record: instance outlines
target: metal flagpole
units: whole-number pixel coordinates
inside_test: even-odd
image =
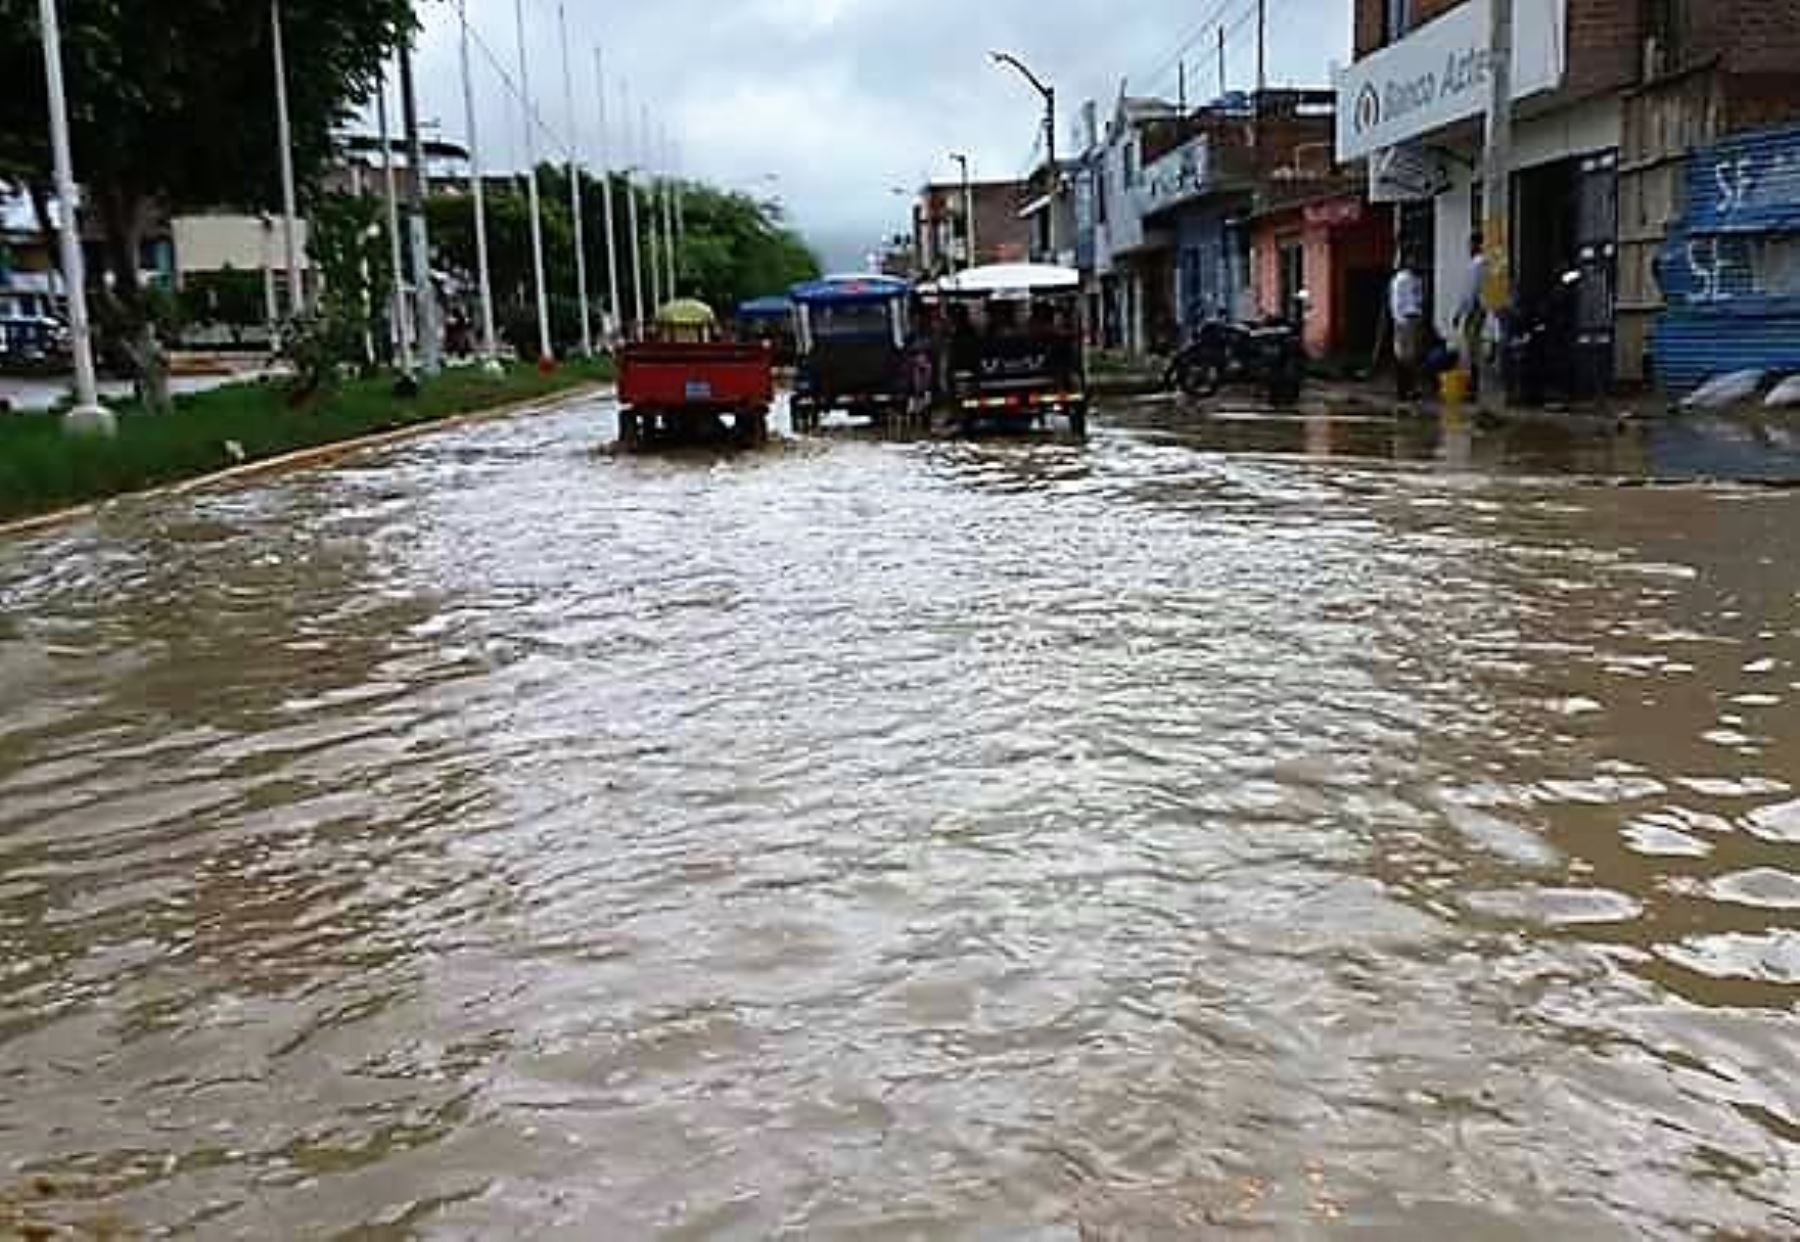
[[[289,284],[288,290],[290,313],[297,315],[303,310],[305,302],[297,240],[297,197],[287,85],[280,0],[271,0],[270,13],[274,62],[280,166],[283,192],[285,260]]]
[[[650,267],[652,306],[661,307],[665,301],[662,285],[662,265],[658,234],[659,201],[660,191],[653,140],[651,136],[650,111],[648,102],[640,103],[639,151],[646,168],[649,194],[648,207],[648,262]]]
[[[413,370],[411,319],[400,227],[398,197],[387,105],[388,84],[385,71],[377,93],[377,121],[382,153],[384,184],[394,290],[394,328],[400,373],[410,376]]]
[[[72,431],[112,434],[116,429],[115,417],[99,403],[86,291],[85,265],[78,235],[78,202],[73,170],[60,42],[60,27],[55,0],[40,0],[41,39],[47,74],[47,89],[58,215],[60,251],[76,373],[76,404],[66,417],[65,425]]]
[[[614,196],[612,176],[612,148],[608,125],[605,67],[601,49],[596,45],[595,58],[603,187],[603,197],[608,269],[608,288],[612,318],[611,333],[616,337],[624,322],[621,298]]]
[[[659,125],[660,145],[665,172],[664,176],[662,201],[665,249],[668,270],[667,283],[671,298],[679,296],[678,281],[679,267],[675,229],[674,208],[674,190],[672,151],[668,137],[666,124]]]
[[[677,179],[675,189],[675,222],[677,242],[685,247],[684,183],[681,172],[684,163],[680,146],[678,143],[674,151],[674,160],[677,171]]]
[[[461,67],[469,156],[469,176],[474,212],[476,252],[482,321],[482,350],[485,364],[491,368],[497,366],[498,346],[492,286],[485,202],[484,173],[480,157],[477,115],[471,65],[471,33],[467,13],[467,0],[458,0],[459,18],[461,22]]]
[[[592,358],[594,351],[590,314],[582,183],[584,173],[580,153],[579,129],[576,120],[575,98],[566,21],[566,5],[558,3],[558,16],[565,90],[565,105],[568,117],[570,146],[568,166],[573,224],[582,356]]]
[[[525,151],[528,168],[528,196],[533,266],[540,349],[540,365],[552,365],[554,361],[546,283],[541,205],[537,166],[535,122],[531,100],[523,0],[515,0],[518,48],[520,68],[519,94],[525,127]]]
[[[640,227],[640,206],[633,163],[634,155],[634,144],[631,138],[629,84],[622,81],[620,88],[622,114],[625,118],[625,171],[632,264],[634,327],[631,335],[635,338],[641,335],[642,326],[646,322],[643,274],[643,248]]]

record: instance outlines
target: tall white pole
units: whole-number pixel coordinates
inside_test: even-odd
[[[525,151],[528,168],[528,194],[531,239],[540,347],[540,364],[554,362],[546,282],[540,195],[537,168],[535,120],[531,98],[523,0],[515,0],[520,75],[519,92],[525,127]]]
[[[639,149],[646,169],[649,194],[648,254],[651,276],[652,305],[660,308],[665,301],[662,285],[663,269],[658,229],[660,190],[659,175],[651,131],[649,104],[645,102],[640,105]]]
[[[597,46],[594,51],[598,101],[606,248],[608,267],[608,288],[612,320],[612,333],[618,333],[625,322],[622,309],[612,173],[612,152],[608,124],[605,66],[601,49]]]
[[[671,148],[667,135],[666,126],[659,126],[660,145],[664,170],[663,193],[662,200],[665,248],[668,273],[667,282],[671,298],[679,296],[678,280],[679,268],[675,227],[674,204],[675,189],[672,168]]]
[[[276,91],[277,115],[284,216],[284,239],[290,313],[297,315],[304,309],[305,301],[297,239],[297,199],[280,0],[271,0],[270,10]]]
[[[589,358],[595,354],[591,329],[582,181],[584,171],[580,155],[580,145],[566,19],[566,6],[559,2],[558,13],[570,148],[568,166],[571,194],[582,355]]]
[[[457,0],[461,28],[460,57],[468,145],[470,190],[473,203],[479,290],[481,302],[483,361],[491,367],[497,363],[498,346],[492,286],[485,202],[484,171],[480,155],[478,126],[471,63],[471,33],[467,12],[467,0]]]
[[[86,293],[85,267],[78,231],[78,200],[73,170],[56,0],[40,0],[41,35],[46,67],[51,135],[58,214],[60,249],[76,375],[76,404],[65,420],[69,430],[110,434],[116,429],[113,414],[99,405],[97,382]]]
[[[410,376],[413,371],[411,312],[401,236],[397,186],[387,104],[388,83],[384,72],[377,94],[377,121],[381,147],[394,296],[394,326],[399,367],[402,374]]]
[[[408,228],[417,307],[415,320],[420,368],[427,377],[435,377],[442,369],[442,323],[436,288],[430,264],[429,232],[426,205],[429,170],[422,137],[413,65],[413,49],[410,44],[400,49],[399,57],[403,115],[411,176],[408,181],[407,206]]]
[[[643,272],[643,243],[640,228],[640,207],[634,167],[635,144],[631,136],[631,115],[628,83],[621,83],[621,111],[624,118],[626,139],[625,146],[626,177],[634,298],[634,322],[638,325],[634,335],[641,334],[642,328],[648,319],[645,306]]]
[[[673,161],[676,173],[674,192],[674,210],[675,232],[678,247],[685,252],[685,240],[684,183],[682,170],[684,165],[681,148],[678,142],[673,149]]]

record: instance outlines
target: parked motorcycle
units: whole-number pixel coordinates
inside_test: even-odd
[[[1169,365],[1164,380],[1165,388],[1192,397],[1210,397],[1230,383],[1260,386],[1271,404],[1279,406],[1293,405],[1299,398],[1305,381],[1306,357],[1300,335],[1290,322],[1272,316],[1256,324],[1215,320],[1203,324],[1188,345],[1178,352]]]

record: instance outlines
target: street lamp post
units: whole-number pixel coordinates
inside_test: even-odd
[[[961,153],[952,153],[950,158],[960,166],[966,244],[965,267],[970,268],[977,266],[977,241],[975,207],[969,155]]]
[[[1047,242],[1053,261],[1057,254],[1057,213],[1060,197],[1060,171],[1057,161],[1056,130],[1056,92],[1015,55],[1003,52],[992,52],[991,57],[993,63],[1014,69],[1038,92],[1045,104],[1045,127],[1047,160],[1050,171],[1049,206],[1049,221],[1047,231]]]
[[[54,174],[59,210],[59,237],[76,375],[76,404],[68,415],[66,424],[71,431],[111,434],[115,429],[114,417],[99,402],[85,285],[85,268],[78,231],[77,194],[73,172],[56,0],[40,0],[41,35],[46,67]]]

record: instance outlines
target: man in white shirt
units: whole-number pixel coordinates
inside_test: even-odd
[[[1408,256],[1402,255],[1389,289],[1389,308],[1393,325],[1398,399],[1405,403],[1418,398],[1419,376],[1426,345],[1424,284]]]
[[[1463,368],[1472,376],[1479,376],[1480,363],[1486,344],[1487,313],[1484,298],[1487,269],[1484,236],[1479,230],[1470,237],[1471,258],[1465,289],[1457,310],[1456,321],[1461,340]]]

